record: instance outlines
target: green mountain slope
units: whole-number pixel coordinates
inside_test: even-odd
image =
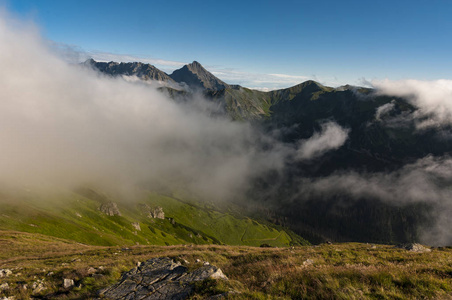
[[[97,192],[85,193],[76,193],[63,190],[48,192],[36,190],[30,191],[20,191],[16,190],[3,193],[0,199],[0,229],[37,233],[73,240],[81,243],[95,245],[129,245],[138,244],[147,245],[204,244],[222,244],[258,246],[262,244],[267,244],[275,246],[286,246],[306,241],[282,229],[267,224],[263,224],[245,217],[221,212],[212,208],[203,207],[174,198],[153,193],[149,193],[138,201],[130,202],[117,202],[117,207],[121,215],[110,216],[98,210],[102,203],[108,203],[111,199]],[[165,215],[163,219],[150,217],[146,209],[150,209],[160,207]]]

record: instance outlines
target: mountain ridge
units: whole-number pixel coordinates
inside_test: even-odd
[[[84,62],[85,65],[98,69],[100,72],[108,74],[114,76],[122,75],[131,76],[136,76],[142,80],[153,80],[165,82],[172,82],[173,80],[164,72],[160,70],[154,66],[150,64],[146,64],[139,62],[129,62],[125,63],[123,62],[120,63],[111,61],[109,62],[97,62],[92,59],[90,59]]]

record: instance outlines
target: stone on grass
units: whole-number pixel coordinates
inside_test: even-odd
[[[75,285],[74,282],[74,280],[72,279],[66,279],[66,277],[63,281],[63,287],[66,289],[70,288]]]
[[[304,266],[308,266],[313,264],[315,262],[311,259],[308,259],[304,261],[303,264]]]
[[[167,257],[155,258],[142,263],[123,275],[119,282],[98,292],[102,299],[126,300],[141,299],[145,299],[149,300],[156,299],[187,299],[192,293],[194,289],[194,283],[200,281],[210,278],[228,280],[220,268],[210,265],[205,265],[197,269],[190,271],[179,262]]]
[[[13,272],[9,269],[0,269],[0,278],[5,277],[7,277],[11,275],[12,273]]]
[[[397,247],[400,248],[413,252],[420,253],[432,252],[431,251],[431,249],[424,246],[420,244],[416,243],[410,243],[406,244],[402,244]]]

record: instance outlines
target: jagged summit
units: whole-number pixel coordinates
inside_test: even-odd
[[[188,64],[179,69],[174,71],[170,76],[174,81],[181,83],[183,82],[192,87],[198,88],[206,90],[222,90],[230,86],[216,77],[211,73],[204,68],[199,62],[195,61],[190,64]]]
[[[152,65],[139,62],[126,62],[128,63],[121,62],[121,63],[110,61],[112,62],[97,62],[92,58],[85,61],[84,65],[89,65],[96,68],[100,71],[114,76],[119,75],[136,76],[143,80],[155,80],[165,82],[172,82],[173,80],[164,72]]]
[[[192,63],[187,65],[187,66],[192,67],[199,67],[203,68],[201,64],[197,61],[193,61]]]

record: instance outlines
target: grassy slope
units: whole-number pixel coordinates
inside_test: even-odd
[[[287,248],[260,248],[244,246],[199,245],[195,246],[133,246],[129,248],[92,246],[83,245],[69,241],[36,234],[0,231],[0,266],[12,270],[13,274],[0,280],[0,283],[9,283],[9,289],[0,291],[0,297],[14,295],[17,299],[28,298],[32,291],[31,287],[26,290],[22,288],[25,283],[30,287],[34,282],[41,281],[46,289],[36,294],[45,295],[54,295],[53,299],[91,299],[96,295],[95,291],[119,279],[121,273],[134,267],[137,262],[160,256],[174,257],[190,267],[206,261],[221,268],[230,280],[226,282],[209,280],[199,283],[193,299],[202,299],[213,293],[235,290],[240,293],[231,294],[229,298],[236,299],[421,299],[425,298],[448,299],[452,296],[452,248],[437,248],[428,253],[415,253],[390,246],[351,243]],[[63,277],[73,279],[78,287],[68,291],[62,288]],[[89,275],[88,268],[95,268],[96,275]]]
[[[264,243],[276,246],[287,246],[294,242],[291,236],[283,230],[259,223],[248,218],[234,216],[229,213],[223,213],[210,208],[193,205],[174,198],[155,194],[151,194],[139,201],[152,207],[158,206],[162,207],[165,214],[165,220],[148,218],[140,209],[138,203],[117,203],[122,216],[107,216],[99,211],[100,202],[68,191],[62,191],[49,193],[34,190],[33,192],[27,191],[17,191],[4,194],[0,198],[0,229],[37,233],[73,240],[81,243],[93,245],[131,245],[138,244],[145,245],[206,244],[222,244],[258,246]],[[135,229],[131,223],[139,223],[141,231]]]

